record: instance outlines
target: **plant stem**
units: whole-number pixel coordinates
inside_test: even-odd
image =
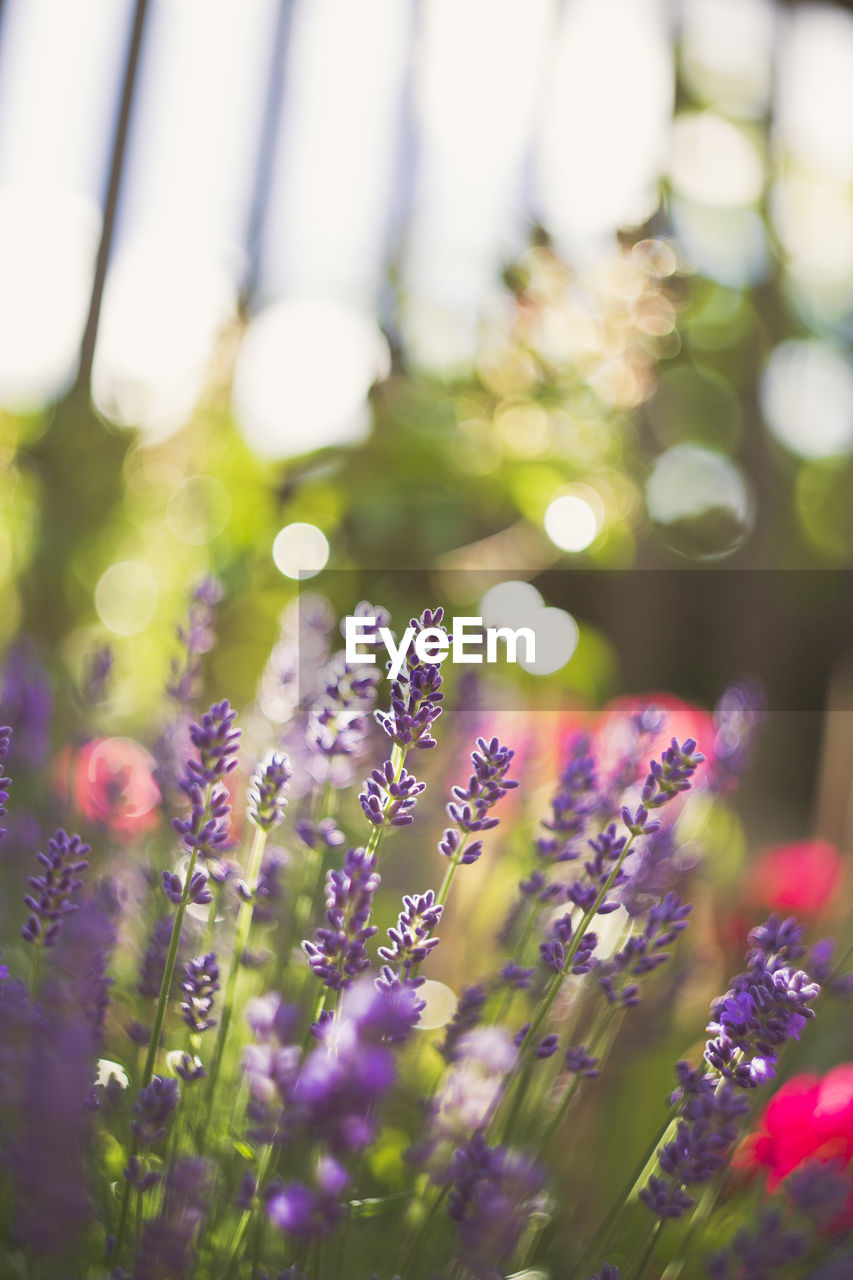
[[[197,858],[197,849],[193,849],[188,862],[182,893],[175,913],[167,956],[162,977],[151,1035],[141,1078],[140,1090],[146,1088],[151,1081],[172,983],[184,917],[189,898],[190,886]],[[119,1260],[126,1232],[130,1197],[130,1184],[126,1182],[114,1250],[114,1259]],[[135,1140],[131,1145],[130,1156],[136,1155],[137,1149]]]
[[[227,978],[214,1056],[209,1075],[208,1092],[208,1106],[212,1112],[217,1084],[233,1014],[235,993],[243,955],[247,948],[255,905],[256,892],[268,833],[259,827],[255,827],[248,860],[247,879],[250,898],[241,901],[237,917],[234,946]]]
[[[644,1274],[650,1262],[666,1221],[664,1218],[660,1218],[651,1234],[649,1243],[641,1258],[639,1266],[636,1274],[636,1280],[642,1280]]]

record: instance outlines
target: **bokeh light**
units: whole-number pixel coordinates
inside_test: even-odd
[[[743,542],[752,525],[752,504],[747,486],[737,466],[721,453],[693,444],[679,444],[664,452],[656,461],[646,483],[646,498],[649,515],[661,530],[668,545],[682,554],[700,558],[714,558],[729,554]]]
[[[486,627],[498,627],[510,625],[529,625],[529,620],[543,608],[543,600],[541,594],[532,584],[518,580],[508,580],[491,587],[483,596],[479,605],[479,612]]]
[[[253,320],[242,342],[234,374],[233,403],[237,422],[249,446],[264,459],[284,458],[322,447],[354,443],[365,436],[368,425],[365,408],[370,386],[389,372],[388,344],[370,316],[333,300],[296,298],[270,305]]]
[[[295,522],[281,529],[273,542],[272,554],[275,565],[284,576],[295,579],[303,579],[313,577],[323,569],[328,561],[330,550],[328,541],[322,531],[311,523]]]
[[[204,388],[217,334],[236,309],[236,290],[232,278],[213,258],[199,252],[192,243],[155,239],[134,240],[117,257],[107,278],[92,377],[92,397],[101,414],[118,424],[143,428],[148,444],[166,439],[187,422]]]
[[[524,623],[516,622],[516,626],[523,625],[531,626],[535,633],[535,657],[533,661],[528,660],[523,642],[519,644],[519,665],[529,673],[539,676],[550,675],[563,668],[572,658],[579,640],[579,628],[571,614],[559,608],[546,606],[535,613],[531,619],[525,619]]]
[[[582,495],[578,492],[568,493],[554,499],[545,511],[544,522],[545,530],[552,542],[561,549],[570,553],[580,553],[592,544],[599,533],[601,522],[601,504],[599,499],[597,511],[594,502],[596,495],[590,490]]]
[[[158,598],[158,585],[153,573],[148,566],[139,561],[127,560],[114,563],[102,574],[95,587],[94,602],[102,624],[115,634],[121,636],[137,635],[144,631],[153,618]]]
[[[802,458],[817,459],[848,454],[853,448],[853,368],[842,354],[828,345],[815,340],[790,340],[778,345],[769,359],[761,381],[761,405],[766,422],[775,437],[788,449]]]

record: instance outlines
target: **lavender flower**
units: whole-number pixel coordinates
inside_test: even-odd
[[[204,655],[213,647],[216,610],[222,598],[223,593],[221,584],[214,578],[208,577],[199,582],[191,592],[187,623],[177,627],[177,637],[182,649],[181,657],[173,659],[170,682],[167,686],[167,693],[183,708],[188,708],[200,694],[203,676],[202,661]]]
[[[214,995],[220,988],[218,967],[214,953],[208,953],[187,962],[184,967],[185,975],[180,987],[184,994],[184,999],[180,1006],[184,1021],[193,1033],[199,1034],[215,1025],[215,1019],[210,1017]]]
[[[472,753],[474,769],[467,787],[453,786],[451,792],[453,798],[445,808],[453,826],[445,830],[438,848],[444,856],[466,866],[478,860],[482,850],[482,840],[467,845],[467,835],[492,829],[499,824],[499,819],[489,815],[492,808],[512,789],[518,786],[517,781],[506,777],[515,752],[500,744],[496,737],[487,742],[482,737],[477,740],[478,750]]]
[[[296,1181],[287,1184],[271,1196],[267,1203],[267,1216],[274,1226],[294,1237],[301,1239],[311,1239],[331,1233],[343,1215],[340,1197],[349,1180],[349,1176],[341,1164],[332,1157],[325,1156],[318,1163],[315,1176],[315,1188],[310,1188],[303,1183]]]
[[[131,1130],[138,1145],[143,1148],[155,1146],[165,1137],[173,1115],[178,1105],[180,1094],[178,1083],[174,1079],[155,1075],[149,1085],[141,1090],[132,1110]]]
[[[417,797],[424,792],[426,785],[401,768],[399,778],[395,777],[396,771],[390,758],[380,768],[374,769],[364,785],[365,789],[359,796],[361,807],[368,820],[376,827],[387,825],[400,827],[410,825],[414,820],[412,813]]]
[[[444,695],[441,691],[442,680],[440,664],[421,662],[412,644],[407,655],[405,670],[391,683],[389,711],[374,711],[375,720],[395,745],[405,751],[409,748],[429,749],[437,745],[431,734],[432,726],[441,714]],[[444,614],[442,607],[434,610],[426,609],[419,619],[410,619],[410,626],[414,629],[415,637],[423,631],[435,629],[444,630],[441,625]]]
[[[39,1256],[74,1255],[93,1218],[89,1188],[88,1161],[91,1138],[92,1084],[95,1074],[92,1028],[68,1016],[29,1003],[23,992],[3,991],[0,1004],[12,1007],[0,1011],[0,1033],[10,1053],[12,1072],[4,1077],[0,1093],[13,1089],[12,1110],[13,1123],[4,1140],[4,1173],[8,1176],[13,1199],[12,1222],[14,1243]]]
[[[589,1054],[584,1045],[569,1046],[564,1055],[564,1063],[566,1070],[570,1073],[589,1078],[597,1078],[601,1073],[599,1069],[599,1059]]]
[[[591,1280],[619,1280],[620,1275],[619,1268],[612,1264],[606,1263],[599,1273],[589,1278]]]
[[[490,1147],[482,1134],[476,1134],[467,1144],[456,1151],[450,1170],[451,1188],[448,1203],[448,1214],[458,1223],[461,1253],[467,1265],[475,1275],[485,1277],[494,1275],[496,1269],[515,1249],[531,1213],[538,1205],[538,1198],[544,1184],[543,1173],[529,1158],[501,1147]]]
[[[232,727],[236,714],[225,701],[213,705],[198,724],[190,725],[190,738],[198,754],[186,761],[185,772],[180,784],[190,801],[191,809],[188,819],[173,819],[173,827],[181,837],[187,851],[203,859],[215,857],[230,844],[229,824],[230,804],[228,793],[221,781],[237,766],[237,749],[240,733]]]
[[[0,677],[0,704],[14,734],[13,758],[15,762],[36,771],[44,765],[50,750],[50,727],[53,711],[53,696],[50,679],[44,667],[35,654],[30,642],[25,640],[16,644],[7,654],[5,666]]]
[[[773,1078],[778,1050],[788,1039],[796,1038],[813,1011],[808,1007],[820,991],[804,972],[794,970],[788,962],[802,952],[801,931],[794,921],[771,916],[765,924],[751,932],[747,971],[735,978],[730,990],[713,1004],[708,1029],[712,1034],[706,1045],[704,1057],[711,1070],[697,1071],[680,1062],[676,1069],[678,1088],[672,1099],[681,1106],[675,1136],[657,1152],[664,1178],[653,1177],[639,1195],[650,1210],[660,1218],[681,1216],[694,1202],[683,1188],[707,1181],[722,1168],[737,1137],[739,1122],[750,1108],[744,1092]]]
[[[597,781],[595,761],[590,752],[590,738],[585,735],[576,735],[570,743],[568,761],[560,778],[558,789],[551,802],[551,817],[542,820],[542,826],[551,834],[537,838],[536,846],[539,857],[548,863],[556,864],[575,859],[579,856],[578,842],[586,830],[590,817],[595,812]]]
[[[112,648],[108,643],[96,647],[89,655],[84,668],[81,691],[83,706],[97,705],[106,699],[108,687],[114,664]]]
[[[398,917],[397,925],[387,930],[392,945],[378,947],[378,955],[388,965],[398,970],[405,981],[413,981],[419,985],[424,980],[417,978],[412,979],[412,970],[422,963],[439,942],[438,938],[430,936],[439,922],[444,908],[435,902],[435,894],[431,889],[422,895],[404,895],[403,908]]]
[[[54,947],[58,941],[64,916],[77,910],[79,905],[71,900],[73,894],[84,885],[79,874],[89,866],[85,856],[90,850],[77,834],[70,836],[61,828],[48,843],[47,853],[38,852],[37,858],[44,870],[38,875],[28,877],[29,892],[23,899],[31,914],[21,930],[22,938],[31,943],[39,941],[46,947]]]
[[[599,981],[609,1003],[629,1007],[639,1001],[639,986],[628,979],[643,977],[666,962],[671,956],[663,948],[670,946],[680,935],[687,926],[692,906],[684,903],[673,893],[668,893],[661,902],[653,905],[649,911],[642,932],[631,936],[622,948],[607,961],[599,962],[596,966]]]
[[[713,747],[713,766],[712,787],[725,795],[735,789],[741,776],[751,762],[758,728],[766,717],[766,705],[762,686],[757,680],[743,680],[727,688],[715,707],[713,717],[716,732]]]
[[[735,978],[731,988],[713,1004],[708,1030],[713,1033],[706,1046],[705,1057],[714,1069],[744,1088],[754,1087],[773,1077],[779,1048],[790,1039],[797,1039],[807,1020],[815,1016],[810,1006],[821,989],[804,971],[794,969],[788,962],[802,953],[801,931],[794,921],[771,916],[765,925],[753,930],[748,939],[754,946],[749,954],[747,971]]]
[[[377,932],[376,927],[368,924],[374,896],[381,880],[376,871],[376,857],[362,848],[348,850],[342,870],[328,871],[326,885],[326,926],[317,930],[313,941],[305,940],[302,946],[313,972],[328,987],[337,990],[350,985],[354,977],[369,966],[365,943]]]
[[[213,899],[213,895],[207,887],[208,879],[204,872],[196,871],[191,875],[187,893],[187,901],[199,905],[208,905]],[[164,893],[172,904],[179,905],[182,900],[185,885],[177,874],[165,871],[162,874],[162,885]]]
[[[219,782],[237,767],[238,761],[237,753],[241,732],[233,727],[236,715],[227,700],[213,705],[203,716],[200,723],[190,725],[190,739],[198,754],[187,761],[185,790],[194,785],[211,786]]]
[[[286,803],[285,794],[292,775],[289,759],[284,754],[272,753],[268,759],[258,770],[253,779],[249,792],[249,817],[253,824],[268,834],[282,821]]]
[[[173,927],[173,920],[171,916],[157,918],[152,927],[149,941],[141,961],[137,990],[142,995],[155,1000],[159,994]]]
[[[736,1235],[730,1249],[719,1252],[709,1261],[708,1270],[710,1280],[725,1280],[746,1275],[751,1280],[771,1280],[772,1276],[803,1256],[806,1251],[806,1239],[800,1230],[785,1230],[783,1216],[777,1209],[767,1208],[762,1212],[756,1230],[741,1229]]]
[[[182,1158],[174,1163],[166,1174],[163,1198],[159,1214],[146,1223],[132,1280],[161,1280],[167,1276],[172,1280],[188,1280],[195,1274],[196,1262],[195,1241],[211,1196],[211,1177],[209,1165],[201,1159]]]
[[[376,695],[376,687],[381,676],[375,669],[365,666],[354,668],[347,664],[344,653],[340,652],[331,659],[322,675],[320,694],[311,706],[306,730],[306,744],[310,750],[325,761],[327,775],[332,772],[335,762],[349,758],[358,759],[363,753],[370,726],[370,714]],[[348,782],[349,771],[345,770],[343,777]]]
[[[396,1072],[394,1057],[388,1045],[399,1042],[407,1036],[417,1018],[415,993],[402,988],[388,991],[367,981],[353,986],[345,995],[339,1017],[324,1025],[322,1043],[308,1054],[290,1091],[290,1098],[302,1126],[316,1138],[322,1139],[334,1155],[362,1149],[371,1142],[377,1123],[377,1107],[395,1082]]]
[[[454,1061],[457,1055],[460,1041],[470,1031],[479,1024],[487,999],[487,993],[483,986],[475,983],[462,989],[456,1010],[446,1029],[444,1040],[440,1051],[446,1062]]]
[[[5,806],[9,798],[9,789],[11,785],[11,779],[2,775],[2,765],[0,764],[0,818],[4,817],[7,812]],[[0,762],[4,760],[8,753],[13,731],[9,726],[2,726],[0,730]],[[0,828],[0,840],[6,835],[6,828]]]

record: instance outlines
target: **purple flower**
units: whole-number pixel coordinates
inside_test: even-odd
[[[210,1017],[214,994],[220,989],[219,970],[213,952],[188,961],[184,967],[185,975],[180,987],[184,994],[184,998],[180,1006],[184,1021],[193,1033],[199,1034],[215,1025],[215,1019]]]
[[[103,644],[94,648],[89,654],[85,662],[81,688],[81,695],[83,706],[93,706],[106,700],[108,688],[114,665],[113,651],[109,644]]]
[[[639,985],[630,979],[643,977],[665,963],[671,957],[663,948],[670,946],[680,935],[687,926],[692,906],[684,903],[673,893],[668,893],[660,902],[653,905],[648,912],[645,925],[641,933],[632,935],[621,949],[608,960],[596,964],[596,970],[603,990],[609,1003],[629,1007],[639,1001]]]
[[[132,1280],[189,1280],[195,1273],[196,1263],[195,1240],[205,1216],[211,1193],[211,1173],[208,1164],[201,1159],[183,1158],[175,1162],[166,1174],[163,1198],[159,1214],[146,1223]]]
[[[153,1147],[164,1138],[179,1101],[180,1095],[178,1083],[175,1079],[155,1075],[149,1085],[141,1090],[132,1110],[131,1129],[138,1144],[142,1147]]]
[[[502,1147],[490,1147],[482,1134],[478,1134],[455,1152],[450,1170],[451,1189],[448,1201],[448,1214],[458,1223],[461,1255],[476,1276],[492,1276],[503,1260],[507,1259],[514,1250],[538,1201],[545,1181],[541,1170],[527,1157]]]
[[[375,871],[376,857],[359,848],[348,850],[342,870],[328,871],[326,885],[326,925],[317,930],[313,941],[305,940],[302,945],[313,972],[327,986],[336,990],[349,985],[354,977],[369,966],[365,943],[378,931],[369,922],[373,899],[381,879]]]
[[[183,708],[189,707],[200,694],[203,677],[202,658],[214,645],[214,628],[217,607],[224,593],[221,585],[215,578],[209,577],[199,582],[191,591],[187,622],[177,627],[177,637],[182,649],[181,657],[173,659],[170,680],[167,686],[167,693]]]
[[[317,1186],[313,1189],[298,1181],[290,1182],[272,1195],[267,1203],[267,1215],[275,1227],[297,1238],[308,1239],[325,1235],[333,1230],[344,1213],[339,1199],[350,1178],[346,1171],[334,1158],[326,1156],[319,1161],[315,1178]]]
[[[712,757],[713,766],[711,786],[725,795],[736,788],[740,778],[751,762],[758,728],[766,718],[766,705],[762,686],[758,680],[745,680],[727,687],[715,708],[713,716],[715,729]]]
[[[161,1174],[154,1170],[148,1169],[143,1161],[136,1155],[132,1155],[123,1172],[124,1179],[141,1195],[161,1182]]]
[[[201,871],[194,871],[191,877],[187,892],[187,901],[197,905],[208,905],[213,899],[213,895],[207,887],[208,881],[207,875]],[[168,900],[175,905],[179,905],[182,900],[185,885],[177,874],[166,871],[162,872],[162,886]]]
[[[364,785],[365,789],[359,796],[361,807],[370,822],[379,828],[387,824],[393,826],[408,826],[414,821],[412,812],[417,798],[425,789],[426,784],[418,781],[414,776],[401,769],[399,778],[395,778],[395,768],[389,758],[380,768],[374,769]]]
[[[429,749],[437,745],[431,734],[432,726],[441,714],[444,695],[441,690],[442,680],[440,664],[421,662],[412,644],[407,654],[405,670],[391,683],[389,711],[374,711],[375,719],[387,736],[399,747],[405,750],[409,748]],[[423,630],[442,629],[443,608],[432,610],[426,609],[419,619],[411,619],[410,624],[417,636]]]
[[[599,1059],[589,1054],[584,1045],[569,1046],[564,1057],[564,1062],[566,1069],[569,1073],[589,1078],[597,1078],[601,1074],[599,1068]]]
[[[307,748],[325,762],[326,772],[330,773],[335,762],[358,759],[363,753],[370,727],[370,714],[375,700],[380,674],[375,668],[366,665],[355,667],[348,665],[344,653],[336,653],[322,673],[319,694],[310,707],[305,736]],[[377,625],[385,625],[388,619],[384,611],[378,610]],[[345,769],[343,777],[348,781],[349,771]]]
[[[37,858],[43,868],[41,874],[28,877],[29,892],[23,899],[31,914],[21,930],[22,937],[29,942],[42,941],[45,947],[55,947],[60,934],[64,916],[77,910],[79,904],[72,902],[72,895],[84,884],[79,874],[89,866],[85,856],[90,850],[77,834],[70,836],[61,828],[48,843],[47,853],[38,852]]]
[[[440,1051],[446,1062],[454,1061],[458,1053],[459,1043],[466,1034],[479,1024],[487,999],[486,989],[478,983],[464,987],[461,993],[456,1010],[446,1029],[444,1041]]]
[[[22,991],[9,990],[12,984],[0,986],[0,1038],[15,1062],[5,1065],[0,1095],[6,1094],[15,1123],[5,1137],[4,1170],[9,1179],[13,1202],[11,1220],[15,1242],[37,1255],[73,1254],[91,1225],[92,1213],[88,1172],[91,1137],[92,1085],[95,1075],[92,1029],[84,1023],[28,1003]]]
[[[411,971],[426,959],[430,952],[439,942],[438,938],[431,936],[441,918],[443,907],[435,902],[435,894],[431,889],[422,895],[404,895],[403,908],[398,917],[397,925],[387,930],[392,945],[378,947],[379,957],[393,968],[399,970],[404,980],[410,980]],[[419,984],[424,980],[414,979]]]
[[[551,802],[551,817],[542,820],[542,826],[551,834],[537,838],[536,847],[540,858],[549,863],[556,864],[575,859],[579,856],[578,842],[586,830],[590,816],[595,811],[597,784],[595,761],[590,752],[590,738],[581,734],[572,739],[569,746],[569,759],[560,778],[558,789]]]
[[[612,1264],[607,1263],[600,1271],[590,1278],[590,1280],[619,1280],[620,1275],[619,1268]]]
[[[258,770],[253,778],[249,793],[249,817],[254,824],[268,834],[282,821],[286,802],[285,794],[293,773],[288,759],[284,754],[273,753]]]
[[[340,848],[345,842],[345,834],[339,830],[333,818],[329,817],[316,822],[309,819],[298,819],[294,825],[296,833],[303,842],[310,848],[321,847],[327,849]]]
[[[641,794],[642,806],[647,810],[661,807],[677,795],[689,789],[696,769],[705,759],[704,755],[696,750],[697,745],[695,739],[687,738],[681,746],[673,737],[670,747],[663,751],[660,761],[651,760],[650,770]]]
[[[173,926],[172,916],[165,916],[156,920],[152,928],[148,944],[142,958],[137,990],[142,995],[155,1000],[159,995]]]
[[[9,798],[9,789],[11,785],[11,779],[2,775],[2,766],[0,766],[0,818],[4,817],[7,812],[5,806]],[[8,726],[2,726],[0,730],[0,763],[4,760],[8,753],[12,735],[12,729]],[[6,828],[0,828],[0,840],[6,833]]]
[[[804,972],[795,970],[786,962],[801,952],[801,932],[794,922],[773,917],[749,935],[748,970],[734,979],[730,990],[712,1004],[708,1030],[712,1033],[703,1054],[708,1068],[699,1072],[680,1062],[675,1070],[679,1087],[671,1099],[680,1106],[675,1136],[657,1152],[663,1178],[653,1177],[639,1195],[658,1217],[678,1217],[694,1203],[683,1188],[710,1180],[722,1167],[739,1133],[739,1123],[750,1108],[744,1092],[773,1078],[779,1050],[790,1038],[796,1038],[813,1011],[808,1007],[821,990]]]
[[[416,994],[402,987],[387,990],[364,981],[348,991],[342,1003],[340,1016],[324,1024],[322,1042],[307,1055],[290,1092],[297,1119],[308,1133],[325,1141],[330,1151],[337,1154],[362,1149],[371,1142],[377,1124],[376,1109],[396,1080],[396,1065],[389,1044],[397,1041],[412,1028]]]
[[[21,641],[7,653],[5,666],[0,677],[0,704],[14,734],[12,756],[16,764],[21,763],[32,770],[41,769],[50,751],[50,724],[53,712],[53,697],[50,680],[44,667],[35,654],[29,641]]]
[[[481,832],[497,827],[499,818],[489,816],[490,811],[507,792],[518,785],[517,781],[506,777],[515,752],[501,745],[496,736],[488,742],[481,737],[477,739],[478,750],[472,753],[474,769],[466,788],[452,786],[452,799],[447,806],[447,814],[454,826],[445,831],[438,847],[442,854],[465,865],[476,862],[482,850],[482,843],[479,839],[470,845],[465,845],[468,834]]]
[[[754,1230],[741,1229],[735,1236],[731,1247],[714,1255],[709,1261],[708,1272],[712,1280],[733,1280],[737,1277],[748,1276],[750,1280],[771,1280],[772,1276],[802,1257],[806,1253],[807,1243],[802,1231],[785,1229],[782,1213],[777,1209],[765,1207]]]

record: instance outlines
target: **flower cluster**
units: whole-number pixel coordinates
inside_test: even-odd
[[[712,1033],[703,1054],[709,1069],[692,1070],[683,1062],[676,1069],[678,1088],[673,1099],[680,1105],[675,1134],[657,1153],[664,1178],[653,1176],[639,1194],[650,1210],[660,1218],[679,1217],[695,1203],[684,1187],[709,1181],[724,1164],[738,1136],[740,1122],[750,1109],[745,1093],[773,1077],[780,1047],[798,1037],[808,1018],[815,1016],[810,1006],[821,990],[804,972],[791,968],[790,961],[802,954],[801,930],[793,921],[770,917],[765,924],[751,932],[747,971],[737,977],[727,993],[713,1003],[707,1030]]]
[[[426,750],[435,747],[436,741],[431,735],[432,726],[442,713],[444,697],[440,664],[420,661],[413,644],[406,655],[405,668],[391,684],[389,711],[378,710],[374,713],[376,721],[395,746],[405,751],[412,747]],[[420,618],[412,618],[410,624],[416,638],[422,632],[434,630],[447,634],[442,625],[444,611],[440,607],[434,610],[426,609]]]
[[[415,820],[412,813],[417,797],[425,791],[425,785],[401,767],[398,775],[391,760],[387,760],[380,768],[374,769],[364,785],[364,790],[359,796],[359,801],[366,817],[376,827],[387,825],[400,827],[409,825]]]
[[[518,781],[506,777],[515,753],[493,737],[489,742],[482,738],[477,739],[477,750],[472,753],[473,770],[466,787],[452,786],[452,798],[445,809],[453,825],[444,831],[438,850],[446,857],[467,866],[478,860],[482,852],[482,839],[468,844],[468,835],[494,829],[500,820],[490,814],[491,809],[511,790],[518,786]]]
[[[91,851],[78,835],[69,835],[60,828],[48,843],[47,853],[39,852],[36,857],[43,869],[39,874],[28,877],[29,892],[25,895],[24,902],[30,913],[21,930],[22,938],[31,943],[39,942],[46,947],[54,947],[59,939],[64,917],[79,909],[79,904],[71,899],[83,886],[81,874],[88,866],[86,855]]]
[[[524,1273],[616,1280],[626,1255],[632,1280],[649,1280],[651,1256],[667,1220],[695,1214],[670,1254],[685,1244],[683,1280],[694,1280],[712,1246],[711,1274],[732,1280],[820,1262],[822,1241],[840,1245],[853,1220],[853,1087],[842,1069],[786,1083],[743,1143],[757,1088],[784,1070],[783,1047],[803,1038],[822,984],[825,1001],[846,993],[848,946],[823,938],[807,949],[798,923],[775,915],[751,933],[746,968],[711,1006],[701,1064],[678,1063],[669,1114],[633,1182],[602,1215],[612,1162],[584,1155],[615,1123],[633,1165],[632,1128],[614,1120],[614,1095],[627,1080],[638,1125],[649,1111],[632,1046],[684,1036],[696,971],[681,957],[706,809],[743,769],[757,716],[746,690],[729,692],[712,720],[637,702],[607,712],[591,735],[572,733],[555,791],[538,776],[552,746],[527,726],[514,754],[478,707],[472,763],[427,837],[432,790],[405,768],[409,751],[431,748],[444,696],[440,664],[410,653],[377,720],[390,743],[364,768],[365,786],[346,791],[369,740],[378,673],[332,654],[329,609],[305,599],[306,644],[317,670],[298,671],[291,614],[273,665],[242,720],[257,769],[237,777],[240,736],[231,704],[221,700],[189,724],[218,593],[196,593],[167,707],[180,786],[155,786],[146,747],[131,740],[78,736],[61,759],[92,764],[91,793],[76,808],[97,833],[92,873],[83,877],[89,846],[59,829],[30,880],[24,938],[36,946],[4,945],[0,977],[0,1136],[9,1245],[0,1239],[0,1269],[46,1277],[58,1268],[87,1280],[207,1280],[215,1275],[275,1280],[461,1277],[483,1280]],[[743,1170],[761,1170],[795,1222],[744,1216]],[[428,610],[411,624],[425,654],[443,646],[442,610]],[[9,760],[17,798],[33,790],[16,772],[20,728],[0,729],[0,763]],[[712,763],[702,772],[693,721],[716,735]],[[741,1167],[720,1215],[713,1208],[732,1160]],[[231,798],[246,795],[247,822],[230,829]],[[701,884],[703,939],[716,920],[705,905],[710,877]],[[388,828],[398,828],[399,858],[385,858]],[[364,603],[356,611],[386,627],[389,615]],[[480,861],[464,887],[454,883],[460,866]],[[505,839],[487,848],[500,813]],[[0,811],[11,783],[1,778]]]
[[[374,896],[381,881],[375,870],[377,858],[363,849],[348,849],[343,867],[328,873],[326,885],[326,925],[317,929],[314,940],[305,940],[302,945],[313,972],[325,986],[338,990],[351,984],[353,978],[370,966],[365,943],[377,932],[376,926],[369,924]]]

